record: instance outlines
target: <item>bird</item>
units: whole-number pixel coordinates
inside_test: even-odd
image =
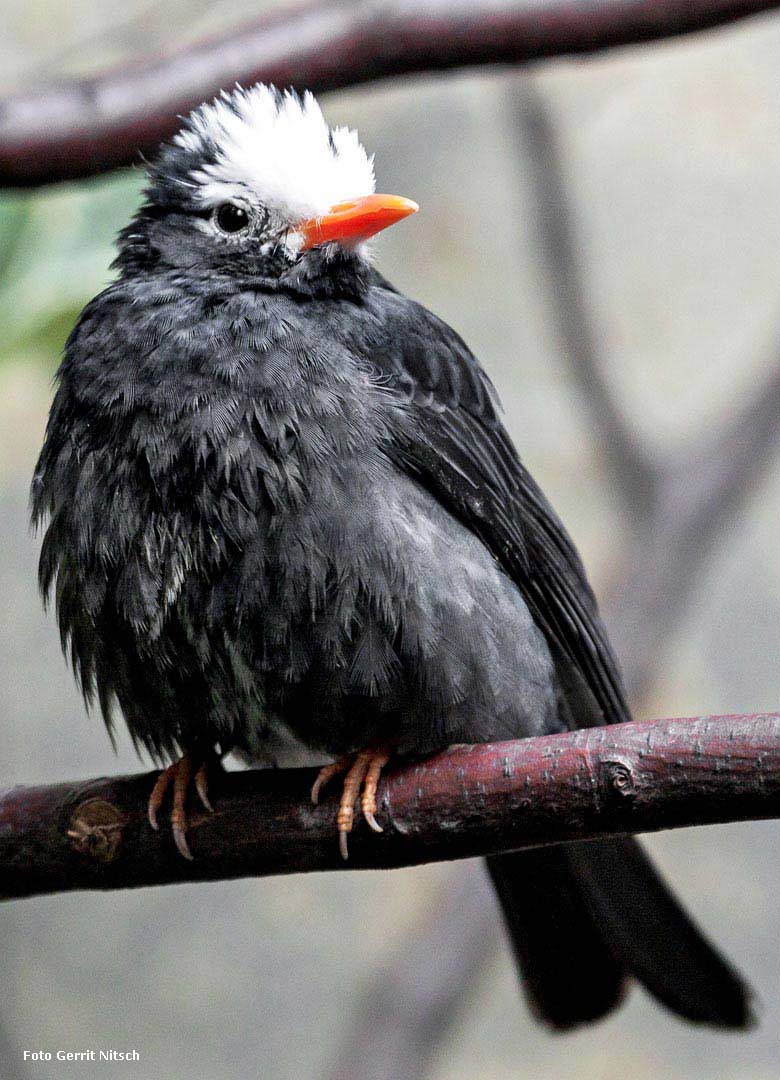
[[[622,678],[583,565],[571,538],[510,441],[493,384],[461,337],[440,318],[393,287],[375,266],[373,237],[419,210],[411,199],[376,193],[373,161],[352,129],[329,126],[314,95],[260,84],[232,89],[194,110],[148,168],[142,206],[119,235],[114,280],[85,307],[67,340],[31,496],[33,522],[44,531],[38,573],[44,598],[54,596],[63,643],[88,706],[98,703],[110,734],[120,712],[137,747],[163,766],[148,799],[153,828],[169,798],[172,837],[183,858],[193,858],[186,830],[189,800],[211,807],[211,770],[230,751],[253,761],[272,759],[278,746],[298,746],[320,757],[312,800],[340,781],[335,833],[346,858],[350,833],[359,824],[381,831],[376,785],[388,762],[435,753],[451,745],[517,739],[630,720]],[[751,990],[685,913],[634,838],[621,837],[489,857],[488,865],[531,1010],[550,1029],[566,1030],[610,1014],[633,979],[681,1019],[737,1030],[751,1024]]]

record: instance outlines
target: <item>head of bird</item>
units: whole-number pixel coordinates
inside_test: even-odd
[[[150,167],[145,204],[121,235],[117,266],[126,273],[171,269],[199,277],[224,274],[253,279],[267,288],[302,287],[314,292],[328,289],[366,266],[368,240],[381,230],[419,209],[410,199],[375,193],[373,163],[352,129],[329,127],[314,97],[259,84],[248,90],[240,88],[196,109]]]

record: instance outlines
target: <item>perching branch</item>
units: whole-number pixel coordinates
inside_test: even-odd
[[[562,55],[581,54],[698,31],[779,7],[780,0],[518,0],[512,4],[501,0],[395,0],[391,2],[340,0],[318,2],[265,16],[222,37],[208,39],[184,49],[52,87],[19,93],[0,103],[0,185],[29,186],[91,175],[135,162],[139,151],[149,154],[179,126],[178,116],[237,80],[247,86],[258,80],[322,92],[400,75],[446,70],[481,64],[522,63]]]
[[[379,793],[381,836],[359,826],[351,838],[349,869],[392,868],[611,835],[780,816],[780,713],[747,716],[645,721],[512,742],[453,748],[437,757],[399,767],[381,782]],[[193,813],[189,837],[195,860],[188,863],[177,854],[170,836],[153,834],[145,818],[152,778],[149,774],[35,788],[17,787],[0,795],[0,899],[80,889],[111,889],[345,868],[336,845],[333,798],[316,808],[308,802],[313,770],[262,770],[225,774],[212,814]]]

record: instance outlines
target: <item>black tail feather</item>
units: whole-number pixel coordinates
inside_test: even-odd
[[[663,883],[637,842],[630,837],[562,846],[488,858],[488,867],[500,899],[528,997],[537,1016],[560,1031],[606,1016],[621,1000],[628,976],[636,977],[654,997],[680,1016],[699,1023],[737,1029],[751,1025],[750,991],[735,971],[706,940]]]
[[[574,845],[569,850],[572,867],[583,887],[593,914],[609,935],[611,945],[630,973],[654,996],[676,1014],[695,1022],[736,1029],[748,1027],[754,1021],[750,1006],[751,992],[738,973],[703,935],[669,890],[641,847],[633,838],[618,838],[608,842]]]
[[[523,979],[523,983],[530,1006],[538,1018],[558,1029],[565,1030],[606,1015],[621,1001],[625,990],[626,972],[605,945],[603,933],[584,904],[578,882],[572,872],[565,847],[554,847],[520,854],[487,858],[487,864],[501,903]]]

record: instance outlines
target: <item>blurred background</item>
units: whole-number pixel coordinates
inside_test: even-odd
[[[508,428],[581,549],[625,665],[638,717],[780,710],[779,402],[770,399],[780,360],[780,19],[768,15],[707,34],[577,61],[397,80],[324,97],[328,118],[355,126],[375,156],[379,188],[416,198],[423,211],[378,244],[379,265],[395,284],[453,323],[488,369],[505,401]],[[684,1027],[637,989],[611,1020],[573,1035],[554,1037],[533,1023],[520,996],[496,912],[477,863],[406,871],[312,876],[45,898],[6,904],[0,912],[0,1079],[101,1076],[217,1080],[386,1077],[432,1080],[651,1080],[772,1080],[780,1075],[779,831],[776,822],[686,831],[649,838],[648,845],[689,906],[757,989],[760,1025],[744,1036]],[[73,779],[143,768],[123,736],[115,756],[98,717],[88,717],[63,660],[53,619],[43,614],[36,588],[37,539],[28,532],[27,490],[42,436],[60,349],[82,305],[109,280],[114,237],[138,204],[142,174],[130,171],[26,194],[0,193],[0,785]],[[148,54],[245,20],[269,6],[254,0],[130,0],[116,7],[85,0],[0,0],[0,95]],[[139,1049],[138,1065],[22,1064],[22,1049]]]

